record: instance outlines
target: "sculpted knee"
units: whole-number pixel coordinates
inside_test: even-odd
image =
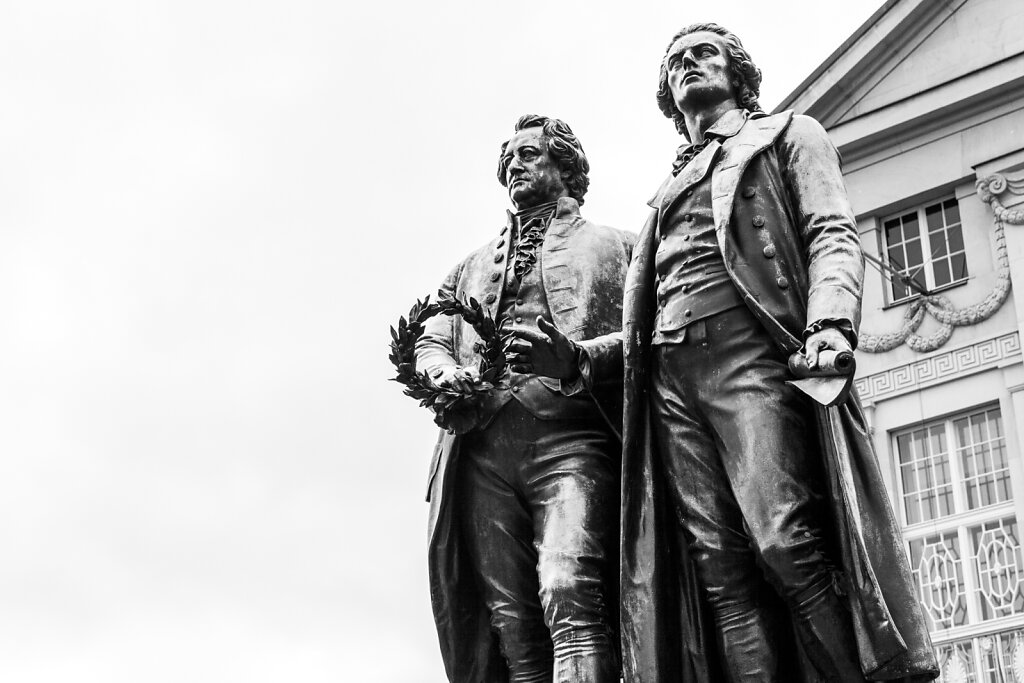
[[[820,542],[811,534],[801,534],[795,538],[777,538],[759,548],[759,555],[764,568],[766,577],[781,595],[788,598],[794,597],[831,574],[831,568],[820,548]]]
[[[559,623],[570,619],[576,621],[587,616],[603,612],[603,603],[600,579],[595,570],[591,576],[584,572],[582,566],[569,558],[559,558],[553,561],[542,563],[540,570],[540,597],[548,627],[554,627]]]

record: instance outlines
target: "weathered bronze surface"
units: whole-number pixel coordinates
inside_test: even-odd
[[[430,503],[429,558],[431,597],[448,679],[456,683],[580,681],[614,683],[619,680],[616,580],[620,465],[619,420],[610,425],[604,416],[621,417],[621,365],[611,363],[582,380],[574,369],[564,375],[565,382],[543,378],[521,366],[490,392],[461,436],[442,431],[434,456],[428,494]],[[514,136],[502,147],[497,179],[506,187],[515,210],[488,243],[455,266],[440,288],[444,294],[479,300],[492,317],[509,319],[516,329],[528,329],[541,316],[569,334],[560,352],[575,353],[571,341],[619,332],[623,286],[635,235],[585,221],[578,212],[588,185],[589,164],[569,126],[555,119],[527,115],[519,120]],[[430,317],[416,346],[416,369],[426,371],[438,386],[470,391],[474,383],[476,333],[460,317]]]
[[[808,375],[817,372],[819,354],[849,354],[856,344],[861,307],[863,256],[834,147],[817,121],[788,112],[767,116],[757,102],[761,75],[736,36],[714,24],[688,26],[673,37],[661,66],[657,103],[686,139],[668,176],[649,202],[652,211],[636,245],[627,277],[622,341],[609,337],[581,342],[582,366],[597,374],[622,351],[625,383],[621,570],[621,632],[625,682],[929,680],[937,675],[937,663],[856,393],[835,407],[821,406],[791,384],[790,356],[800,353]],[[554,375],[567,371],[549,350],[565,343],[556,330],[547,330],[548,341],[526,333],[512,362]]]
[[[935,678],[937,665],[857,397],[831,409],[815,403],[788,383],[790,354],[802,353],[813,371],[820,353],[851,352],[860,320],[863,258],[835,149],[817,121],[788,112],[766,116],[757,102],[761,75],[737,38],[720,26],[708,24],[689,26],[672,38],[661,67],[658,103],[687,139],[675,168],[649,203],[653,211],[635,249],[639,252],[628,274],[624,321],[626,387],[622,573],[622,621],[626,681],[761,681]],[[721,273],[740,305],[718,292],[695,288],[710,272]],[[709,254],[689,246],[700,234],[713,234]],[[708,296],[725,303],[696,315]],[[700,256],[703,272],[694,273],[692,263]]]

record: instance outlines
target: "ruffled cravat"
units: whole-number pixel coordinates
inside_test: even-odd
[[[685,166],[707,146],[710,141],[710,137],[706,137],[701,143],[694,145],[687,144],[679,147],[677,151],[677,155],[676,159],[673,163],[672,175],[678,175]]]
[[[513,258],[513,272],[517,280],[521,282],[524,276],[530,272],[537,260],[537,251],[543,243],[546,230],[555,211],[557,205],[556,201],[522,210],[516,214],[519,224],[519,234],[515,246]]]

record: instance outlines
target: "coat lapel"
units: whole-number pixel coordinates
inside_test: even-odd
[[[735,136],[728,138],[724,144],[721,156],[712,174],[712,208],[718,242],[723,255],[727,255],[726,240],[727,229],[730,221],[736,192],[743,174],[752,159],[771,145],[788,125],[792,114],[788,112],[783,115],[767,117],[754,117],[749,119]],[[727,266],[730,261],[726,258]]]
[[[648,205],[659,210],[661,216],[674,203],[685,190],[699,183],[713,166],[722,147],[721,143],[716,139],[709,142],[707,146],[696,156],[686,166],[678,175],[674,176],[670,174],[656,194],[649,200]]]
[[[578,285],[579,274],[571,258],[570,242],[582,220],[578,212],[578,205],[573,201],[571,206],[564,200],[560,200],[558,211],[549,226],[543,243],[541,266],[544,289],[550,311],[557,327],[567,332],[580,324],[577,313],[579,303],[576,293]]]

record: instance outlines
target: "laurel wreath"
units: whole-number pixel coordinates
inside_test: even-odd
[[[400,317],[397,327],[391,327],[390,360],[398,373],[391,380],[404,385],[404,393],[435,413],[435,423],[453,433],[464,433],[476,425],[479,402],[507,375],[506,347],[511,338],[507,331],[505,319],[497,323],[474,297],[462,300],[440,291],[436,302],[431,303],[429,296],[413,305],[407,317]],[[480,357],[477,367],[478,375],[469,394],[436,386],[426,373],[415,369],[415,344],[423,334],[425,321],[437,315],[459,316],[474,329],[480,339],[473,347]]]

